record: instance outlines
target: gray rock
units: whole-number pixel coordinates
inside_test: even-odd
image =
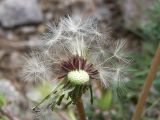
[[[147,13],[147,12],[151,10],[152,6],[153,7],[157,0],[119,0],[119,4],[123,12],[123,18],[126,26],[131,28],[135,28],[135,27],[139,26],[139,24],[143,22],[143,23],[146,22],[147,18],[148,20]]]
[[[42,21],[43,19],[43,15],[41,10],[38,4],[37,0],[3,0],[2,2],[1,0],[0,7],[0,23],[1,23],[3,27],[12,28],[12,27],[21,25],[26,24],[38,23]]]
[[[14,101],[20,101],[20,99],[22,99],[21,95],[20,94],[11,83],[9,80],[1,79],[0,80],[0,93],[4,95],[7,99],[8,100],[13,102]]]
[[[109,23],[111,20],[111,12],[107,6],[103,5],[102,6],[97,8],[97,9],[93,15],[94,16],[99,20],[97,21],[107,20]]]
[[[28,102],[25,97],[18,91],[16,89],[14,85],[8,80],[0,78],[0,94],[4,95],[7,101],[7,105],[6,103],[3,107],[2,105],[3,112],[4,110],[7,114],[12,116],[13,120],[34,120],[30,118],[32,117],[31,110],[32,109],[28,108],[28,104],[29,100]]]

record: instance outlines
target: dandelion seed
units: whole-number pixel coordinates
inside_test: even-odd
[[[46,33],[45,38],[46,41],[47,39],[46,45],[50,47],[49,48],[54,45],[59,41],[57,40],[60,40],[62,36],[61,37],[62,33],[62,25],[58,26],[51,27],[51,25],[47,25],[50,27],[49,32],[50,33]]]
[[[25,63],[21,73],[21,76],[28,82],[35,80],[33,81],[37,82],[35,81],[40,81],[48,79],[49,77],[50,70],[51,70],[49,65],[49,61],[44,61],[42,54],[37,53],[33,52],[32,54],[31,52],[29,59],[27,58],[29,57],[25,58]]]
[[[82,29],[81,24],[82,26],[82,22],[81,18],[76,18],[79,16],[77,16],[73,18],[69,18],[71,17],[69,15],[67,19],[65,18],[64,17],[63,24],[65,28],[69,28],[65,30],[67,31],[67,30],[72,32],[74,33],[77,32],[81,29]]]
[[[125,68],[124,66],[117,66],[115,69],[113,75],[114,73],[114,76],[111,82],[112,88],[115,95],[116,93],[117,97],[119,95],[120,96],[126,93],[127,89],[126,85],[125,87],[125,83],[126,83],[128,78],[126,77]]]
[[[131,60],[127,59],[127,57],[126,53],[125,53],[123,48],[124,48],[126,44],[126,40],[119,40],[116,42],[116,46],[114,52],[114,56],[118,58],[118,59],[123,61],[124,62],[129,64]]]

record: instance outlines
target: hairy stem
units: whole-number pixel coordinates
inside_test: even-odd
[[[83,103],[81,98],[80,97],[76,103],[77,110],[80,118],[80,120],[86,120],[86,117],[84,109]]]
[[[155,78],[158,67],[158,66],[160,63],[160,44],[159,46],[152,61],[152,62],[149,72],[147,76],[146,81],[142,90],[142,92],[137,105],[135,112],[132,118],[132,120],[140,120],[144,105],[145,105],[145,102],[149,93],[152,83],[152,82],[154,79]]]

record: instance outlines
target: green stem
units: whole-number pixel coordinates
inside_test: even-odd
[[[70,109],[68,109],[68,114],[71,120],[77,120],[72,110]]]
[[[90,94],[91,96],[90,101],[92,105],[93,103],[93,95],[92,86],[90,84],[89,90],[90,88]]]

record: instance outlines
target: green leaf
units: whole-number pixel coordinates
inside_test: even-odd
[[[2,116],[1,118],[0,116],[0,120],[9,120],[9,118],[5,116]]]
[[[105,93],[104,94],[98,102],[98,106],[103,110],[107,110],[111,107],[112,99],[112,92],[113,91],[109,90]]]
[[[5,96],[0,93],[0,107],[4,106],[5,105],[7,100],[6,100]]]
[[[49,82],[45,82],[39,86],[38,89],[43,96],[47,96],[48,94],[48,92],[49,94],[51,90],[52,92],[53,87]]]
[[[135,72],[135,77],[146,76],[149,70],[147,68],[146,70]]]

